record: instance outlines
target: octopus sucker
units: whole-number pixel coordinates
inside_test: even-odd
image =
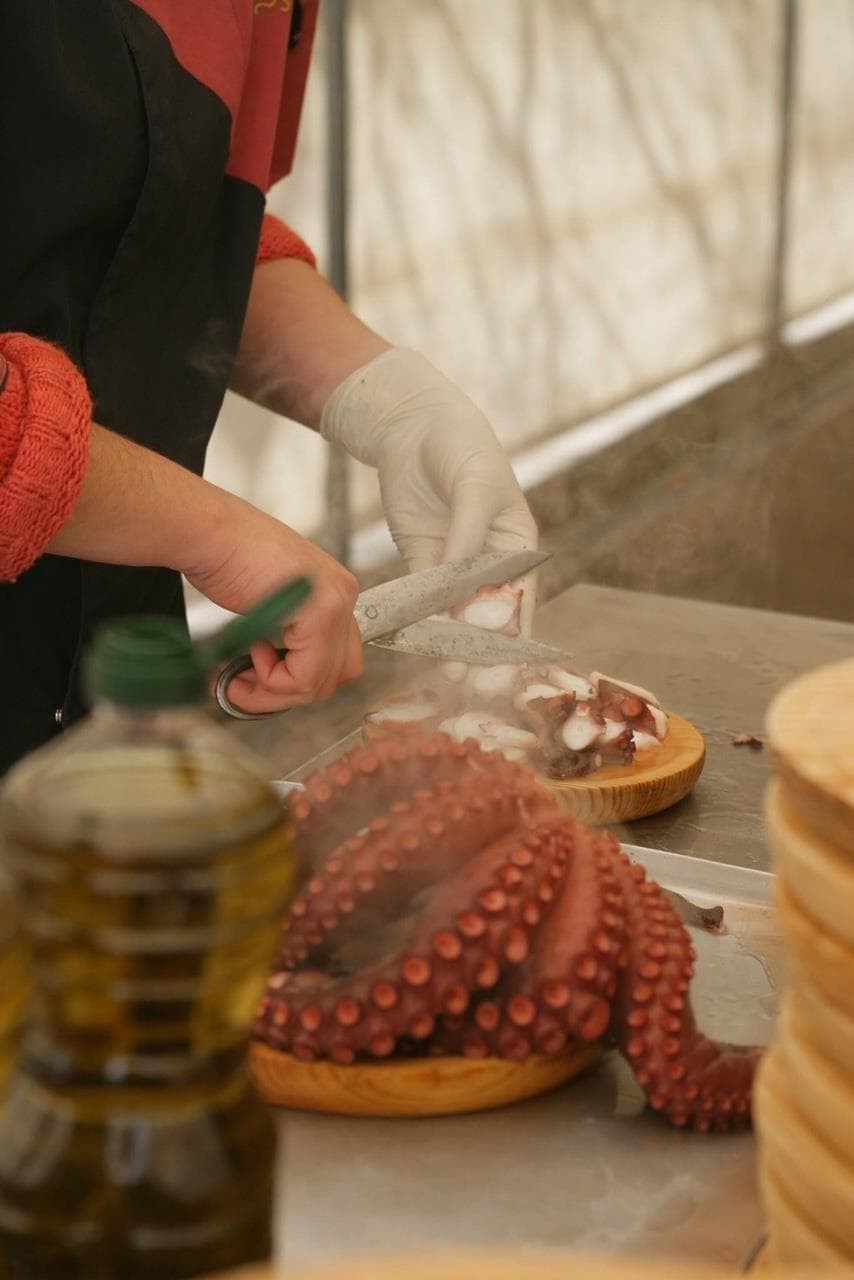
[[[305,781],[303,793],[291,807],[297,852],[308,851],[315,867],[340,843],[343,807],[350,836],[354,836],[396,802],[409,800],[418,788],[432,790],[444,783],[454,784],[470,770],[484,772],[476,752],[455,750],[456,745],[440,734],[427,738],[415,736],[410,740],[383,739],[369,747],[356,747],[333,766],[309,776]]]
[[[622,885],[626,909],[625,924],[628,953],[627,976],[618,985],[612,1026],[620,1049],[626,1054],[649,1098],[656,1100],[657,1108],[685,1125],[700,1129],[743,1127],[749,1123],[749,1108],[736,1108],[733,1098],[749,1098],[761,1051],[752,1047],[721,1045],[704,1036],[697,1028],[687,994],[682,992],[684,966],[693,949],[686,928],[658,885],[639,878],[612,836],[599,837],[611,846]],[[671,939],[669,947],[656,946],[655,937],[664,926]],[[655,959],[651,964],[648,958],[652,946]]]
[[[606,882],[596,857],[596,836],[579,825],[561,818],[543,821],[538,828],[538,840],[553,853],[560,852],[560,878],[555,902],[536,936],[529,960],[508,978],[499,1007],[502,1014],[489,1041],[491,1052],[505,1057],[509,1026],[519,1026],[519,1010],[524,1008],[539,1040],[551,1031],[553,1041],[575,1039],[594,1040],[608,1030],[611,1009],[605,994],[614,971],[622,935],[622,916],[602,902],[603,888]],[[451,1038],[445,1039],[447,1049],[457,1049]],[[606,915],[611,925],[603,923]]]
[[[282,968],[294,968],[339,923],[339,912],[349,915],[369,903],[381,910],[389,903],[414,894],[456,868],[477,846],[514,831],[518,827],[520,805],[552,809],[553,801],[536,786],[496,791],[484,813],[473,815],[465,804],[477,783],[463,781],[456,793],[425,792],[402,812],[398,803],[393,830],[389,821],[373,819],[365,837],[356,841],[349,837],[335,847],[322,870],[309,881],[306,892],[286,920],[278,960]],[[490,914],[503,909],[507,894],[499,885],[483,890],[480,906]],[[335,866],[334,876],[329,873],[329,866]]]
[[[343,1066],[402,1053],[524,1060],[532,1054],[557,1055],[576,1044],[613,1041],[627,1059],[652,1108],[677,1126],[717,1132],[749,1125],[751,1089],[760,1050],[718,1044],[697,1030],[688,994],[697,956],[674,904],[608,833],[595,833],[564,812],[528,770],[470,742],[456,744],[441,734],[376,743],[315,776],[295,804],[293,819],[303,855],[311,854],[311,875],[285,921],[282,948],[257,1012],[255,1036],[304,1062],[327,1058]],[[619,688],[622,715],[634,710],[635,691]]]
[[[492,990],[502,976],[502,965],[497,958],[508,930],[518,926],[514,914],[526,897],[547,853],[541,853],[527,869],[518,888],[510,894],[504,893],[500,920],[495,915],[470,937],[459,931],[460,955],[448,961],[437,955],[433,941],[453,917],[453,905],[495,888],[494,881],[519,837],[513,832],[469,857],[435,887],[420,914],[409,913],[407,900],[398,905],[404,913],[389,925],[396,941],[387,947],[381,934],[374,941],[377,950],[390,952],[364,965],[361,960],[341,976],[304,990],[299,969],[278,970],[271,976],[255,1033],[276,1048],[287,1050],[299,1043],[305,1047],[304,1031],[310,1031],[322,1054],[329,1043],[340,1043],[342,1026],[349,1029],[348,1041],[357,1054],[370,1056],[372,1042],[380,1031],[398,1040],[407,1036],[422,1040],[433,1033],[436,1018],[444,1013],[447,998],[460,1007],[460,985],[468,992]],[[349,939],[332,932],[324,937],[321,945],[334,970],[346,967],[346,949]],[[276,1007],[281,1001],[297,1014],[283,1024],[276,1022]],[[359,926],[359,909],[347,923],[347,931]],[[373,1012],[369,1022],[360,1015],[367,1004]],[[309,964],[317,965],[321,957],[311,954]]]

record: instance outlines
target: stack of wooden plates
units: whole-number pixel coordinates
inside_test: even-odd
[[[854,665],[853,661],[822,668],[797,680],[777,697],[768,714],[768,736],[777,777],[769,787],[766,812],[768,836],[778,878],[778,908],[792,955],[792,983],[785,1002],[777,1040],[761,1069],[753,1105],[760,1145],[760,1180],[769,1222],[768,1262],[774,1265],[854,1267]]]

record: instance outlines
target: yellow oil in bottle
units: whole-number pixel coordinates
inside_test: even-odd
[[[5,1096],[8,1081],[19,1054],[22,1033],[31,994],[30,973],[27,950],[22,927],[21,914],[14,892],[14,885],[4,868],[0,865],[0,1107]]]
[[[245,1068],[248,1034],[276,941],[279,921],[294,889],[295,866],[287,823],[277,797],[226,735],[186,708],[141,713],[105,706],[58,748],[49,747],[15,769],[4,794],[3,855],[17,882],[33,967],[35,994],[31,1022],[0,1120],[0,1280],[177,1280],[269,1258],[275,1145],[271,1119],[249,1085]]]

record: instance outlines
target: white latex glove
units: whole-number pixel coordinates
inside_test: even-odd
[[[393,347],[351,374],[333,392],[324,406],[319,429],[325,438],[340,444],[356,459],[377,469],[384,511],[393,539],[411,572],[448,560],[475,555],[484,550],[502,550],[537,547],[537,528],[507,456],[487,420],[465,394],[416,351]],[[526,582],[523,604],[523,630],[528,631],[534,604],[533,582]]]

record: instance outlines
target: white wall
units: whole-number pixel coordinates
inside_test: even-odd
[[[528,443],[694,366],[763,332],[773,246],[780,18],[780,0],[351,0],[352,132],[352,304],[366,320],[394,341],[422,349],[481,404],[509,448]],[[854,269],[854,138],[854,20],[848,0],[807,0],[802,46],[803,110],[799,118],[791,287],[796,311],[848,286]],[[230,398],[217,430],[208,473],[308,533],[322,523],[321,444],[307,432]],[[323,47],[314,66],[295,174],[274,192],[269,203],[323,251]],[[357,467],[356,513],[367,518],[378,506],[373,477]]]

